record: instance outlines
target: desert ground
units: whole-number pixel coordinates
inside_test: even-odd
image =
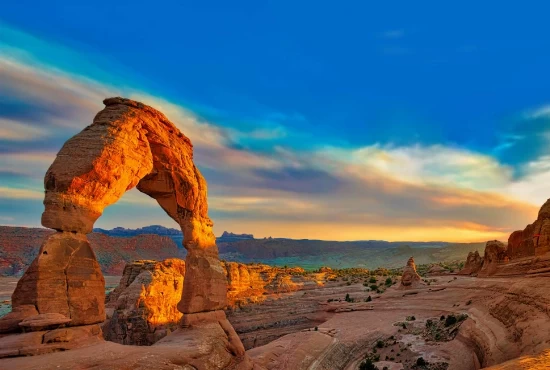
[[[360,282],[348,285],[342,281],[334,282],[318,288],[270,296],[263,303],[248,305],[228,312],[228,317],[240,337],[257,369],[358,369],[360,363],[367,357],[371,358],[380,369],[434,369],[467,370],[496,365],[520,356],[544,353],[550,346],[550,277],[523,277],[477,278],[466,276],[445,275],[425,278],[428,283],[415,289],[403,290],[396,283],[380,294],[370,291]],[[178,355],[195,349],[190,338],[176,338],[168,344],[164,340],[150,347],[125,346],[109,342],[98,343],[84,348],[32,357],[7,358],[0,361],[0,368],[13,369],[74,369],[76,362],[81,369],[188,369],[178,365]],[[16,284],[3,284],[15,279],[2,279],[3,295],[7,294]],[[451,316],[458,318],[457,322],[446,327],[442,319]],[[428,363],[428,367],[415,367],[420,356]],[[517,361],[508,368],[504,363],[502,369],[521,368]],[[365,302],[370,295],[373,301]],[[530,359],[522,363],[529,365]]]

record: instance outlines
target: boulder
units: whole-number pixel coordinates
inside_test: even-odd
[[[506,251],[506,246],[502,242],[495,240],[487,242],[484,254],[482,267],[479,272],[478,276],[487,276],[494,275],[497,271],[499,264],[504,263],[508,257]]]
[[[104,339],[123,344],[136,345],[151,345],[176,329],[183,315],[176,307],[182,296],[185,271],[185,261],[178,259],[168,259],[161,262],[146,260],[135,261],[126,265],[124,272],[119,284],[109,296],[106,305],[107,309],[112,309],[112,313],[103,325]]]
[[[448,270],[437,264],[430,267],[427,272],[431,275],[439,275],[443,274],[448,273]]]
[[[481,269],[483,265],[483,259],[480,255],[478,251],[474,251],[476,252],[469,252],[465,263],[463,269],[458,273],[461,275],[474,275],[478,273]]]
[[[77,233],[63,232],[57,232],[47,237],[42,245],[38,255],[18,282],[16,289],[12,296],[12,303],[14,310],[23,305],[34,305],[40,314],[57,313],[71,319],[70,325],[85,325],[103,322],[105,318],[104,304],[105,296],[105,282],[94,253],[85,235]]]

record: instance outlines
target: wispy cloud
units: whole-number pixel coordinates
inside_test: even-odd
[[[13,188],[7,187],[0,187],[0,198],[9,199],[44,199],[44,192],[32,189]]]
[[[44,138],[50,135],[49,131],[43,128],[33,126],[32,124],[28,124],[5,118],[0,118],[0,141],[4,140],[17,141],[28,141],[35,140],[40,138]]]
[[[401,38],[405,36],[405,31],[402,29],[391,29],[393,30],[388,30],[381,33],[381,37],[389,39],[397,39]]]
[[[1,199],[25,199],[40,204],[43,197],[42,178],[63,142],[92,122],[94,115],[103,108],[101,102],[105,97],[121,93],[159,109],[194,143],[196,163],[208,179],[210,208],[218,231],[225,229],[268,235],[330,239],[409,239],[482,240],[488,238],[503,237],[506,233],[531,221],[545,191],[539,187],[550,179],[550,170],[544,166],[544,158],[531,162],[527,177],[514,179],[511,167],[490,156],[466,149],[441,145],[419,145],[397,146],[381,143],[356,147],[332,146],[304,151],[282,144],[285,137],[292,134],[283,123],[287,116],[271,117],[278,124],[262,126],[249,132],[243,132],[201,119],[190,110],[166,99],[131,89],[121,91],[106,84],[73,75],[45,66],[27,64],[17,59],[0,59],[0,78],[5,78],[0,91],[0,96],[10,96],[12,101],[26,104],[25,112],[37,112],[35,116],[20,115],[21,110],[0,112],[0,119],[11,123],[4,136],[8,146],[0,147],[0,173],[16,174],[22,177],[0,188]],[[114,207],[156,207],[156,201],[132,189]],[[243,149],[240,143],[244,140],[263,144],[262,151]],[[116,219],[121,225],[134,225],[130,214],[127,219]],[[10,217],[0,212],[0,217]]]
[[[525,114],[526,118],[530,119],[549,118],[550,120],[550,104],[546,105],[544,105],[537,108],[529,111]]]

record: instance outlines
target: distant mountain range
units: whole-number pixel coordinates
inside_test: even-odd
[[[355,241],[344,242],[301,239],[271,238],[256,239],[250,234],[236,234],[226,231],[216,239],[221,259],[247,263],[256,262],[279,266],[300,266],[310,270],[325,266],[336,268],[361,267],[372,269],[379,267],[403,267],[409,257],[414,256],[416,263],[421,264],[465,260],[468,252],[477,250],[483,253],[485,243],[409,242],[392,242],[377,240]],[[186,252],[182,245],[183,235],[180,230],[156,225],[136,229],[116,228],[109,230],[96,228],[88,236],[104,273],[109,274],[120,274],[126,262],[138,259],[152,259],[161,260],[172,257],[185,258]],[[20,275],[36,255],[44,238],[54,231],[47,229],[0,226],[0,275]]]
[[[159,225],[152,225],[136,229],[132,229],[120,227],[116,227],[110,230],[99,228],[94,228],[92,232],[100,233],[114,237],[131,237],[148,234],[153,234],[170,237],[176,244],[178,248],[183,249],[183,234],[180,229],[169,228]],[[222,235],[216,239],[219,242],[232,242],[242,240],[247,240],[254,239],[253,234],[236,234],[225,230]]]

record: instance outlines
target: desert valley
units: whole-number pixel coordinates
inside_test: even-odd
[[[2,308],[0,323],[0,369],[256,369],[462,370],[479,369],[550,369],[550,200],[543,204],[536,219],[522,230],[512,232],[506,244],[496,240],[478,243],[354,241],[342,242],[272,238],[254,239],[253,235],[226,233],[215,239],[208,213],[207,184],[194,163],[192,142],[159,111],[142,103],[122,98],[109,98],[90,126],[66,142],[44,177],[45,194],[41,228],[0,227],[0,261]],[[180,226],[181,231],[156,226],[140,229],[94,229],[94,224],[106,207],[117,202],[124,193],[133,187],[155,199],[163,210]]]

